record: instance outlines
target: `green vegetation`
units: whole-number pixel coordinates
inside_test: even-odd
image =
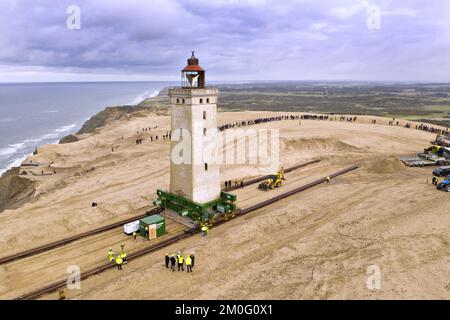
[[[450,127],[450,84],[414,84],[380,83],[334,82],[260,82],[256,83],[219,85],[220,95],[218,106],[220,111],[236,111],[243,110],[266,111],[281,111],[316,112],[332,114],[372,115],[387,117],[394,117],[442,125]],[[155,110],[162,111],[168,107],[167,90],[164,90],[159,97],[145,100],[140,106],[150,107]]]

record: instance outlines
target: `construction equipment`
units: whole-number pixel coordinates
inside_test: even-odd
[[[433,145],[429,147],[424,149],[424,153],[428,154],[429,153],[439,154],[441,149],[441,146],[435,145]]]
[[[285,176],[284,169],[282,166],[281,169],[276,173],[272,175],[269,175],[264,181],[259,184],[258,189],[263,190],[265,191],[275,189],[273,188],[281,187],[283,179],[284,180],[285,180]]]
[[[436,187],[438,190],[450,192],[450,175],[448,175],[446,179],[438,183]]]
[[[200,204],[184,197],[173,193],[158,189],[157,191],[158,199],[154,201],[154,205],[157,205],[166,210],[171,210],[175,212],[180,216],[189,218],[193,220],[193,222],[197,221],[201,223],[211,221],[215,221],[219,216],[231,214],[236,210],[236,195],[224,192],[221,192],[220,198],[207,203]]]
[[[423,153],[419,153],[414,156],[410,156],[399,158],[405,165],[412,167],[419,167],[430,166],[434,165],[441,166],[450,165],[450,148],[438,146],[439,145],[433,145],[425,149]]]

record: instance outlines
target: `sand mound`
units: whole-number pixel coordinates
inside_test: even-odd
[[[316,151],[339,152],[353,152],[361,150],[357,147],[349,144],[337,139],[327,138],[306,138],[304,139],[283,139],[280,145],[281,151],[291,151],[312,150]]]
[[[375,160],[371,161],[369,165],[368,163],[367,170],[369,173],[384,174],[388,174],[397,172],[405,170],[405,165],[399,160],[395,157],[394,156],[390,156],[388,157],[383,159]]]
[[[18,208],[25,204],[33,199],[35,192],[35,183],[25,178],[19,176],[19,172],[20,168],[16,167],[18,168],[13,168],[4,173],[0,178],[0,212],[1,212],[7,209],[13,209]]]

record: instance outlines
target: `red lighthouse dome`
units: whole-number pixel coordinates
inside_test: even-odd
[[[199,59],[195,56],[195,52],[192,50],[192,55],[187,61],[187,65],[182,71],[182,88],[205,88],[205,71],[199,64]]]

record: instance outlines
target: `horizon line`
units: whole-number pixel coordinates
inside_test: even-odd
[[[209,83],[217,83],[215,82],[224,83],[240,84],[261,83],[275,83],[292,82],[315,83],[323,82],[328,83],[373,83],[396,84],[441,84],[450,85],[450,81],[417,81],[395,80],[328,80],[324,79],[318,80],[307,80],[303,79],[293,80],[275,80],[271,79],[261,80],[253,80],[217,80],[209,81]],[[0,81],[0,85],[31,84],[61,84],[74,83],[72,84],[81,83],[156,83],[167,82],[169,83],[180,82],[175,80],[86,80],[84,81],[26,81],[4,82]]]

